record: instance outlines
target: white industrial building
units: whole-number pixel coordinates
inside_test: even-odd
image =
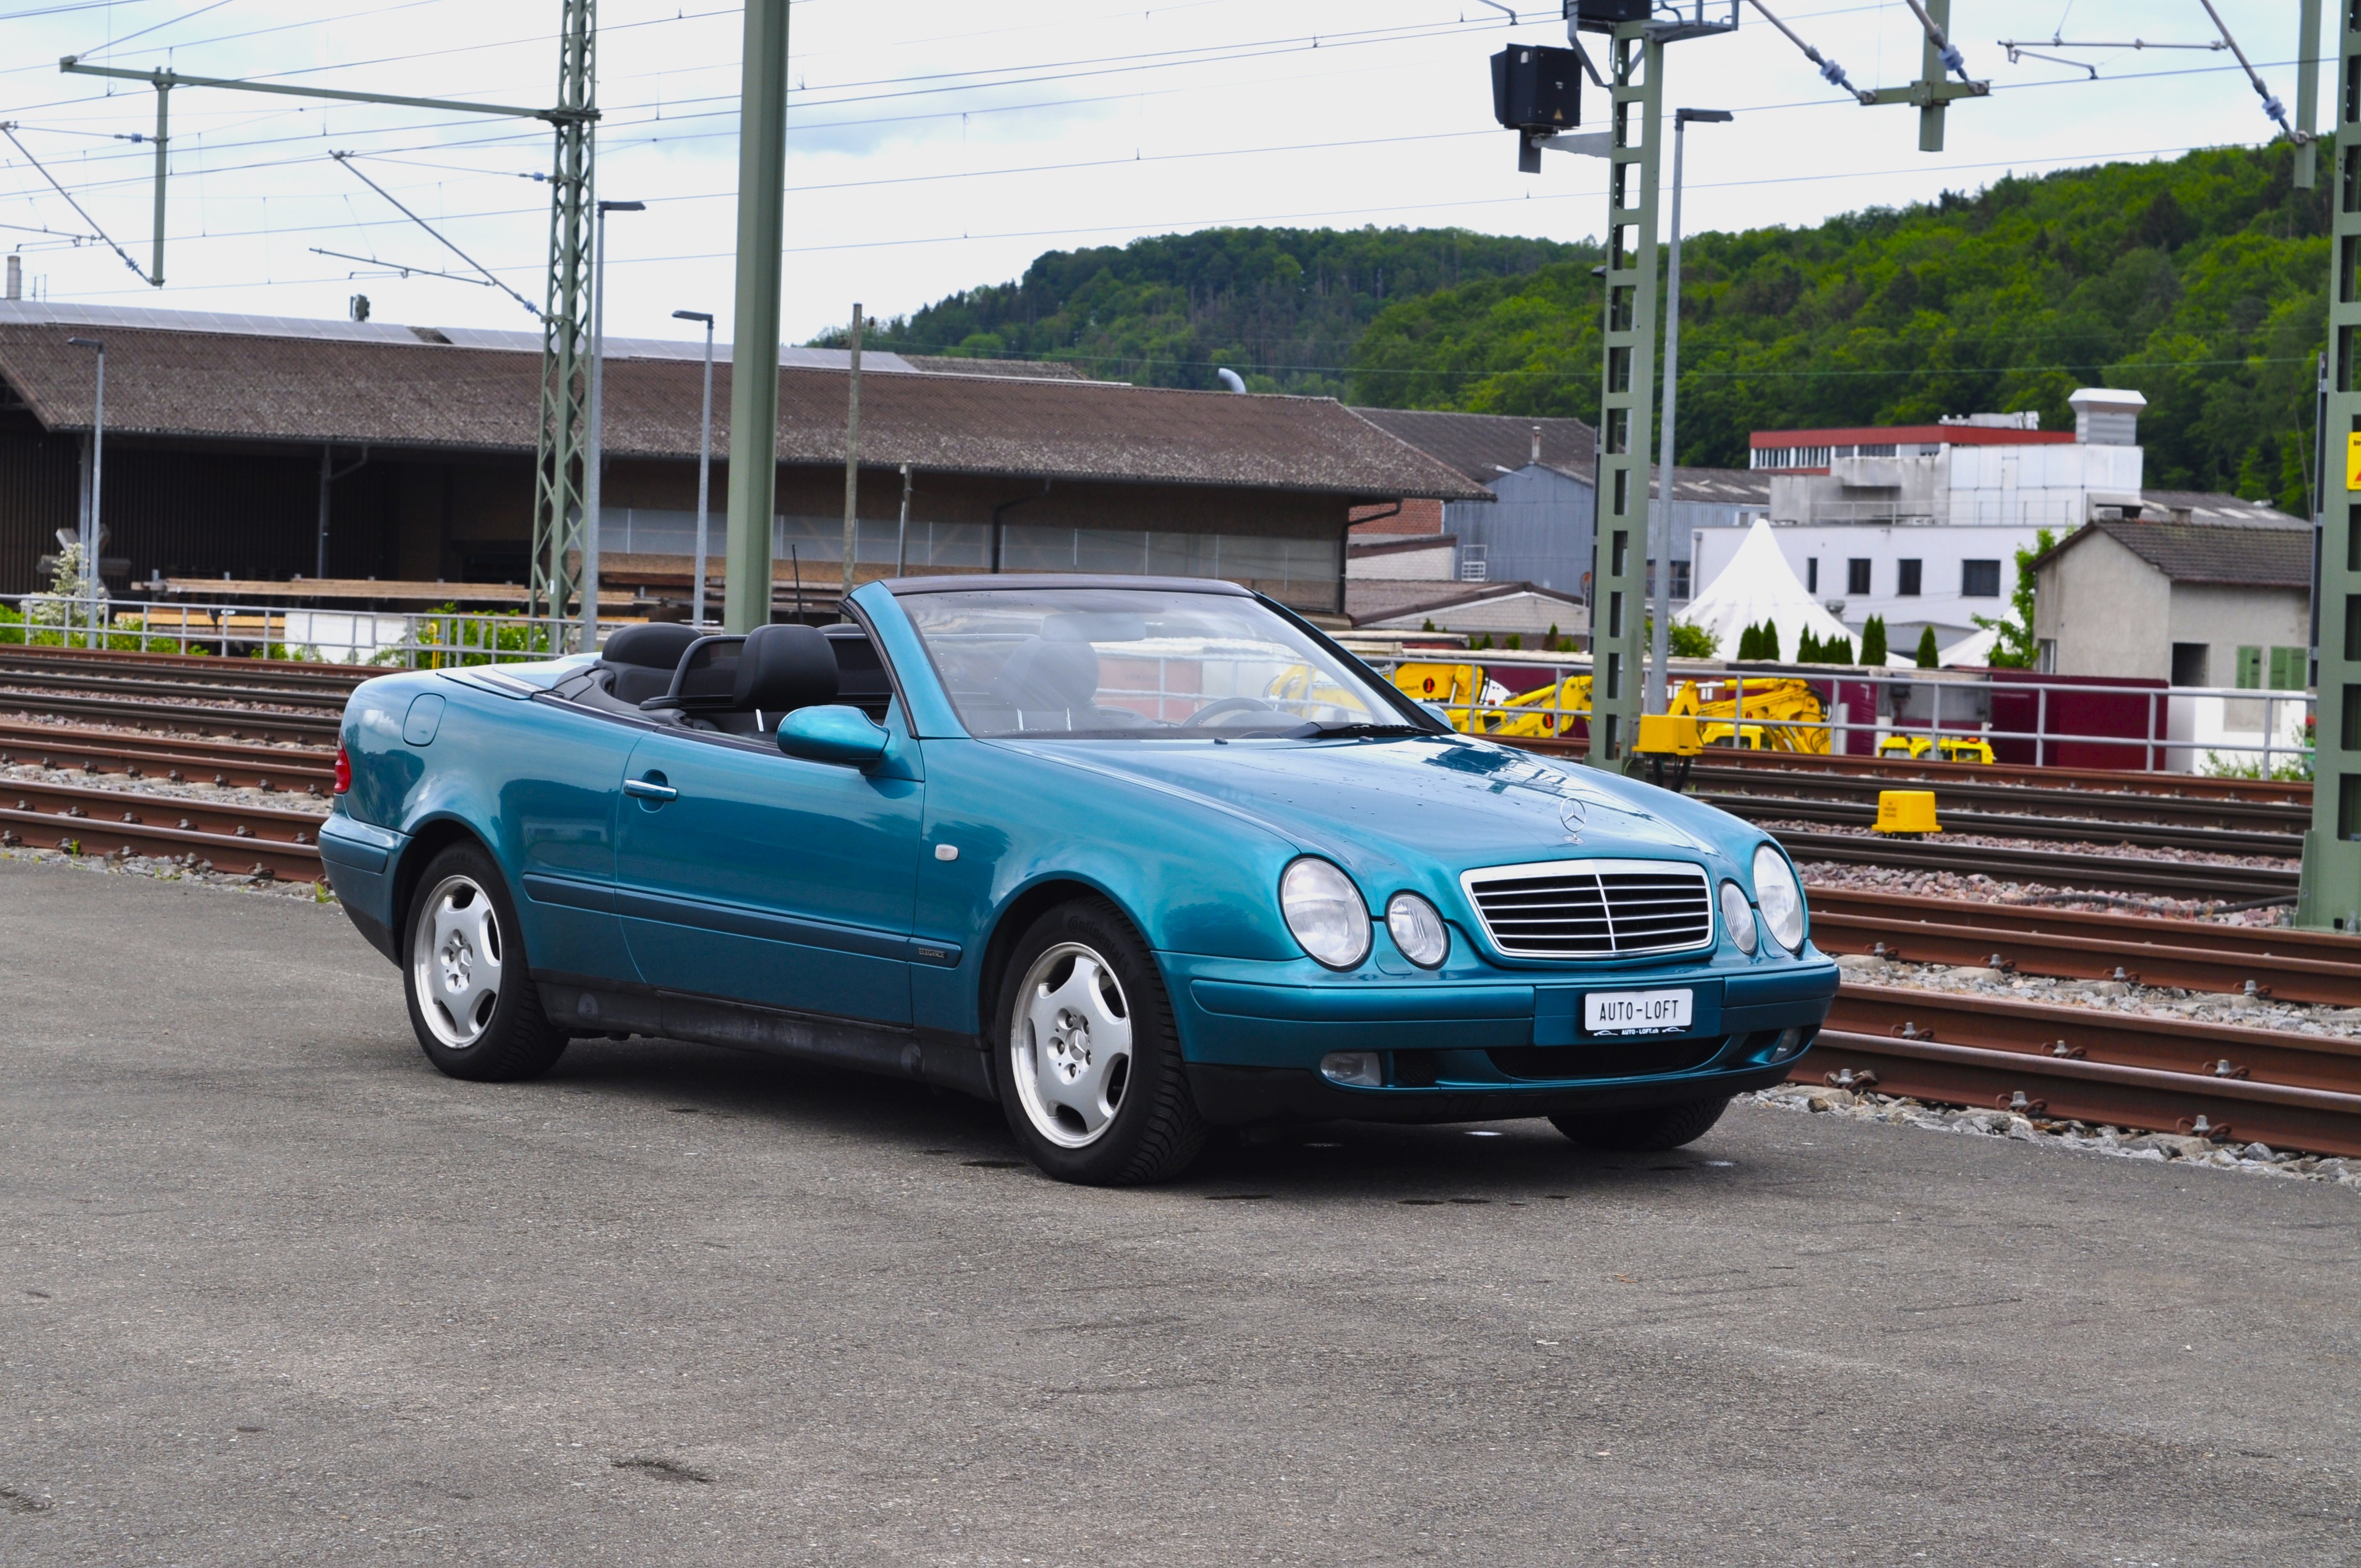
[[[2076,430],[2042,432],[2034,414],[1971,415],[1927,426],[1760,432],[1752,436],[1752,467],[1770,475],[1769,513],[1781,554],[1812,596],[1856,633],[1872,615],[1884,618],[1891,647],[1907,649],[1929,625],[1947,646],[1974,633],[1974,616],[2001,616],[2014,584],[2015,552],[2036,547],[2042,528],[2062,536],[2097,516],[2140,515],[2143,471],[2136,420],[2146,400],[2138,392],[2084,388],[2072,394]],[[1689,552],[1700,594],[1734,560],[1746,534],[1735,528],[1694,530]]]

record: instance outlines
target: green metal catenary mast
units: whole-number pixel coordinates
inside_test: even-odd
[[[2361,371],[2355,363],[2361,351],[2361,0],[2337,6],[2338,46],[2330,156],[2331,264],[2334,270],[2328,315],[2329,370],[2322,445],[2330,466],[2321,477],[2323,521],[2316,589],[2320,622],[2312,825],[2306,837],[2297,916],[2299,926],[2361,932]]]

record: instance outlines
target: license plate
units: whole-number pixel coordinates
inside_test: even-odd
[[[1595,1035],[1679,1033],[1691,1027],[1694,991],[1687,989],[1587,993],[1585,1000],[1586,1032]]]

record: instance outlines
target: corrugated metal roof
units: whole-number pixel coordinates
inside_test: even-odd
[[[1568,418],[1521,417],[1451,411],[1355,408],[1360,417],[1453,467],[1477,484],[1488,483],[1504,471],[1513,471],[1532,463],[1534,433],[1539,431],[1542,464],[1576,474],[1587,482],[1595,462],[1596,432],[1583,421]]]
[[[93,354],[66,343],[78,324],[107,343],[109,432],[215,440],[531,452],[538,444],[539,351],[423,344],[403,328],[404,343],[371,331],[297,336],[71,323],[54,306],[49,321],[0,314],[0,371],[48,429],[88,429],[93,416]],[[1380,499],[1488,499],[1490,492],[1328,400],[1134,388],[1120,383],[909,373],[863,377],[861,449],[864,464],[910,465],[920,471],[1239,487]],[[605,443],[611,456],[693,457],[697,451],[700,369],[695,359],[610,359],[605,373]],[[843,461],[847,378],[840,369],[786,367],[780,371],[779,460],[791,464]],[[714,455],[728,455],[728,379],[716,378]]]

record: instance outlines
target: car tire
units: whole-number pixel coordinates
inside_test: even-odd
[[[1566,1138],[1580,1146],[1603,1150],[1635,1152],[1665,1151],[1686,1145],[1704,1135],[1717,1123],[1730,1102],[1729,1096],[1660,1106],[1592,1113],[1561,1113],[1549,1119]]]
[[[1201,1153],[1210,1132],[1189,1090],[1168,995],[1149,951],[1123,915],[1106,900],[1076,899],[1045,913],[1017,941],[1003,974],[993,1050],[994,1084],[1008,1124],[1034,1165],[1054,1179],[1082,1184],[1115,1186],[1154,1182],[1180,1175]]]
[[[449,1077],[476,1081],[518,1081],[540,1077],[555,1064],[568,1044],[567,1034],[548,1021],[531,971],[514,908],[498,867],[486,851],[471,843],[444,849],[427,864],[401,923],[404,989],[414,1033],[432,1065]]]

